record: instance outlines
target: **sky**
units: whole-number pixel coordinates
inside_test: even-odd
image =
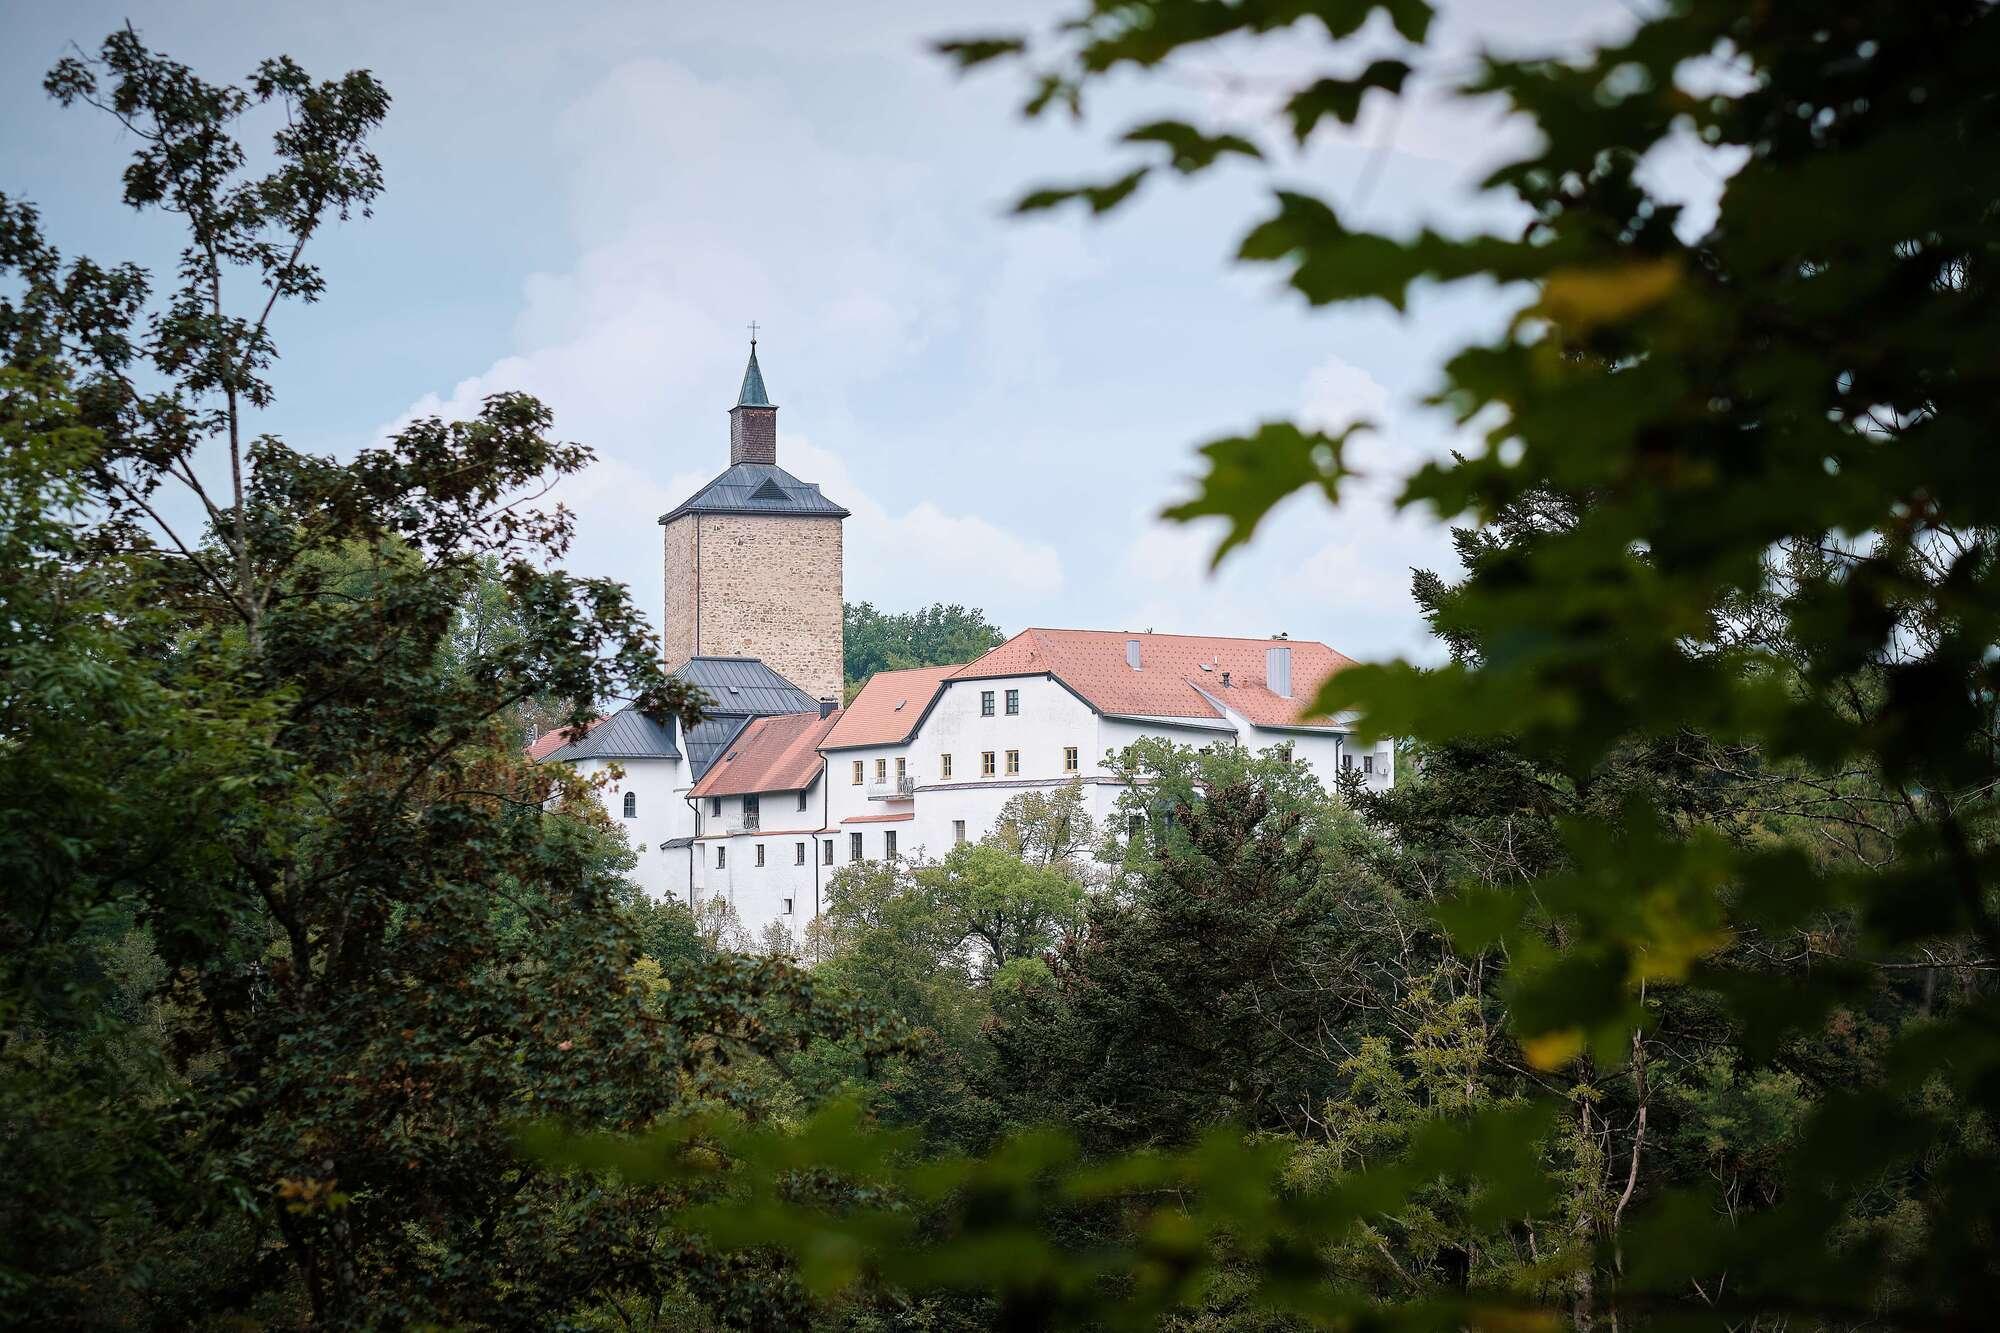
[[[1020,70],[959,76],[927,49],[935,37],[1037,26],[1071,7],[1034,2],[451,3],[0,0],[0,190],[35,202],[65,252],[171,267],[173,220],[123,208],[117,178],[132,144],[97,112],[55,107],[38,87],[47,65],[129,19],[147,40],[214,80],[243,79],[261,58],[286,52],[319,78],[365,66],[385,82],[395,103],[375,142],[388,182],[375,211],[313,242],[329,292],[278,317],[277,402],[254,427],[316,452],[350,454],[418,415],[469,415],[489,392],[527,389],[552,407],[558,435],[591,445],[597,461],[556,493],[579,519],[569,568],[622,579],[657,620],[663,591],[658,517],[727,466],[727,425],[755,320],[785,468],[848,507],[846,597],[899,611],[942,600],[980,607],[1009,633],[1032,625],[1317,638],[1356,658],[1437,657],[1409,595],[1411,568],[1455,569],[1443,523],[1390,505],[1397,473],[1478,437],[1421,403],[1451,351],[1505,325],[1521,295],[1486,286],[1423,294],[1409,309],[1308,310],[1268,269],[1232,264],[1233,246],[1278,185],[1308,186],[1363,223],[1458,232],[1519,221],[1473,184],[1534,140],[1495,109],[1421,88],[1399,112],[1374,104],[1352,130],[1322,131],[1302,150],[1267,132],[1273,89],[1329,58],[1322,42],[1222,51],[1103,89],[1081,118],[1022,119]],[[1294,497],[1211,576],[1214,530],[1162,523],[1159,510],[1190,493],[1198,444],[1278,417],[1379,423],[1354,456],[1369,475],[1333,504]],[[1163,114],[1263,126],[1268,162],[1155,185],[1111,217],[1010,215],[1011,202],[1032,186],[1116,175],[1118,133]],[[1621,0],[1446,1],[1437,38],[1449,61],[1479,48],[1560,53],[1634,22]],[[1651,165],[1684,181],[1697,226],[1704,171],[1690,156]],[[1371,25],[1339,67],[1397,47],[1388,29]]]

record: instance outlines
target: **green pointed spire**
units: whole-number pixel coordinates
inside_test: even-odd
[[[756,355],[756,341],[753,336],[749,358],[736,406],[743,407],[771,407]]]

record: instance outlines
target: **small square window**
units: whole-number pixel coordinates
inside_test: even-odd
[[[720,817],[722,813],[722,799],[719,797],[710,797],[710,813],[711,817]]]
[[[850,862],[860,862],[863,858],[863,835],[860,831],[850,832],[849,839]]]
[[[959,845],[964,844],[967,840],[965,820],[954,820],[952,824],[954,844]]]
[[[786,897],[783,901],[783,914],[788,915],[793,914],[794,908],[794,899]]]
[[[1350,771],[1354,768],[1353,755],[1350,753],[1343,753],[1341,767],[1343,771]]]
[[[995,694],[993,690],[981,691],[981,700],[980,709],[982,717],[991,717],[995,715]]]
[[[852,783],[857,786],[864,782],[864,761],[856,759],[852,764]]]
[[[1018,715],[1020,711],[1020,691],[1016,689],[1007,689],[1005,693],[1005,711],[1007,715]]]
[[[1006,755],[1006,773],[1014,776],[1020,772],[1020,752],[1016,750],[1007,750]]]
[[[801,841],[795,844],[795,865],[802,866],[806,864],[807,846],[805,842]]]
[[[825,839],[823,844],[822,865],[833,866],[835,859],[835,845],[833,839]]]
[[[1074,746],[1064,748],[1064,772],[1079,772],[1079,748]]]
[[[948,781],[953,776],[952,757],[950,753],[942,753],[940,757],[940,778]]]
[[[993,776],[996,771],[996,753],[991,751],[982,752],[981,759],[981,770],[982,776]]]
[[[755,845],[755,866],[760,868],[765,866],[766,862],[766,852],[765,845],[760,843]]]
[[[1371,775],[1374,773],[1375,756],[1372,754],[1367,754],[1363,756],[1363,773]]]
[[[716,860],[715,864],[717,869],[722,869],[726,867],[726,847],[719,845],[716,848]]]
[[[885,859],[895,859],[897,854],[897,833],[893,830],[886,830],[884,836],[884,853]]]
[[[807,810],[807,792],[802,790],[797,795],[797,802],[796,809],[801,812]]]

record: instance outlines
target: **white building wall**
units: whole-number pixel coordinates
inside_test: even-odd
[[[693,845],[696,903],[719,896],[732,907],[752,949],[761,946],[766,929],[774,922],[783,924],[801,943],[815,912],[816,892],[831,869],[821,863],[823,792],[817,784],[805,793],[805,809],[800,811],[797,791],[758,793],[758,828],[747,829],[743,796],[727,796],[699,802],[702,831]],[[764,864],[757,864],[758,848],[763,848]],[[721,815],[713,813],[716,800],[721,804]]]
[[[593,780],[616,766],[621,776],[606,779],[597,794],[613,824],[621,828],[640,859],[628,876],[654,899],[685,892],[686,880],[685,852],[661,850],[663,842],[693,834],[694,817],[684,798],[690,784],[684,759],[584,759],[572,765],[579,776]],[[629,792],[635,799],[635,815],[629,819],[624,816],[624,798]]]

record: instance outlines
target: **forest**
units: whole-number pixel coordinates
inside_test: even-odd
[[[0,193],[0,1215],[0,1324],[27,1328],[1160,1329],[1974,1329],[2000,1294],[2000,845],[2000,484],[2000,11],[1977,0],[1777,6],[1669,0],[1613,42],[1558,59],[1446,58],[1423,0],[1147,0],[1080,4],[1056,27],[945,39],[935,55],[977,77],[1021,78],[1027,116],[1078,114],[1109,80],[1152,80],[1189,110],[1119,135],[1109,176],[1026,192],[1023,212],[1160,206],[1174,180],[1228,165],[1282,178],[1282,148],[1425,83],[1503,102],[1539,130],[1534,151],[1486,181],[1519,228],[1383,235],[1287,178],[1259,185],[1237,257],[1313,310],[1484,283],[1516,313],[1438,365],[1432,394],[1470,443],[1399,478],[1399,501],[1452,523],[1460,569],[1413,572],[1438,659],[1340,670],[1315,701],[1404,746],[1396,788],[1324,790],[1283,752],[1143,743],[1112,757],[1142,823],[1094,827],[1073,790],[1017,797],[992,837],[939,858],[844,866],[800,959],[738,950],[707,921],[628,885],[632,853],[582,781],[525,760],[524,725],[578,725],[624,702],[692,721],[707,701],[664,673],[651,627],[620,584],[565,573],[571,515],[529,501],[591,465],[548,403],[501,392],[467,420],[420,419],[348,458],[300,451],[257,427],[274,394],[275,310],[299,314],[336,278],[313,265],[315,234],[366,218],[387,183],[371,144],[391,97],[366,70],[320,79],[282,54],[219,84],[124,28],[48,71],[50,97],[126,127],[125,201],[180,236],[173,272],[64,252],[31,201]],[[1245,407],[1244,433],[1203,443],[1179,519],[1217,525],[1221,562],[1288,496],[1342,499],[1353,438]],[[904,616],[850,606],[850,675],[990,642],[983,614],[948,605]],[[1176,61],[1272,49],[1283,82],[1264,124],[1215,124]],[[1690,226],[1645,165],[1668,140],[1719,150],[1715,218]],[[1363,65],[1357,34],[1401,44]]]

